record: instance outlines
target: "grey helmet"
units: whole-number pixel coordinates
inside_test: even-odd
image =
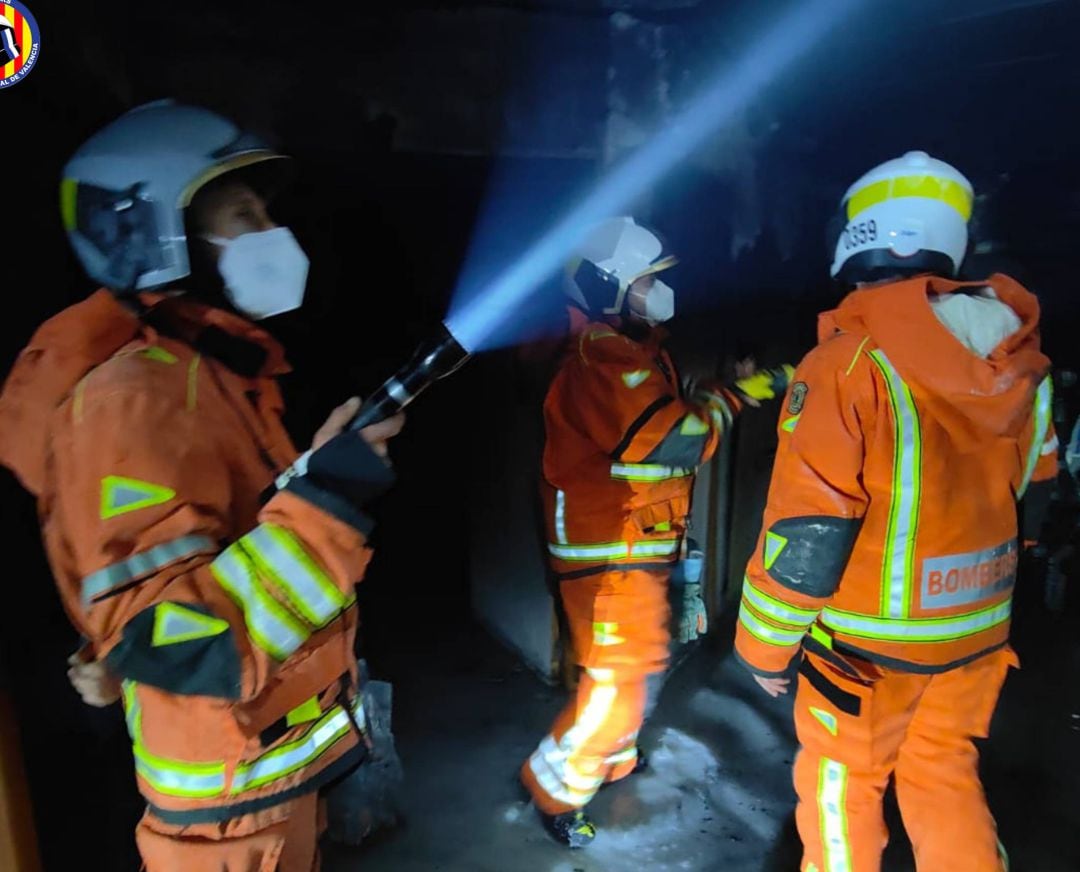
[[[92,279],[119,293],[129,293],[163,286],[189,275],[191,270],[183,213],[198,190],[223,174],[255,165],[274,176],[292,162],[255,136],[240,129],[236,124],[206,109],[162,100],[133,109],[92,136],[65,165],[61,185],[61,213],[66,232],[85,271]]]

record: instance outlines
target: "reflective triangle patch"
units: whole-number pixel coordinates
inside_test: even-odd
[[[836,716],[830,713],[815,707],[810,707],[809,711],[834,737],[838,735],[838,724]]]
[[[116,476],[107,476],[102,480],[101,501],[101,519],[107,519],[140,509],[165,503],[176,497],[176,492],[170,488],[139,480]]]
[[[709,428],[706,422],[694,414],[687,414],[680,429],[681,435],[690,436],[695,436],[707,433]]]
[[[631,372],[622,373],[622,379],[625,385],[631,389],[635,389],[647,380],[650,374],[650,370],[645,369]]]
[[[796,415],[785,420],[781,426],[781,429],[789,433],[794,433],[795,430],[801,415]]]
[[[764,569],[770,570],[788,543],[788,539],[770,531],[766,533],[764,551]]]
[[[161,647],[219,635],[229,630],[229,625],[227,621],[207,615],[174,603],[165,602],[157,605],[155,609],[152,643],[152,647]]]

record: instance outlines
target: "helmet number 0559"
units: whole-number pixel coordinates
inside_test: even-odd
[[[845,227],[844,232],[845,249],[848,250],[872,241],[876,241],[878,232],[876,221],[872,219],[867,221],[856,224],[851,224]]]

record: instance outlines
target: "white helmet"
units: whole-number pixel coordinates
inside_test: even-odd
[[[632,283],[641,277],[661,272],[674,266],[678,262],[676,257],[663,254],[664,244],[656,233],[636,223],[632,217],[625,216],[607,220],[593,227],[586,235],[567,267],[564,289],[567,296],[592,315],[615,315],[623,313],[627,293]]]
[[[974,195],[971,183],[956,168],[921,151],[912,151],[899,158],[885,162],[871,170],[850,187],[842,200],[840,212],[830,224],[830,243],[835,245],[831,276],[848,283],[929,272],[947,276],[955,275],[964,259],[968,244],[968,224],[971,214]]]
[[[61,186],[61,209],[64,226],[79,259],[89,276],[114,291],[127,292],[158,287],[188,276],[191,270],[183,215],[198,190],[213,179],[240,168],[256,167],[248,172],[267,175],[260,181],[250,179],[255,187],[272,188],[281,183],[282,169],[290,162],[253,135],[244,132],[232,122],[208,110],[164,100],[137,107],[99,131],[80,148],[65,166]]]

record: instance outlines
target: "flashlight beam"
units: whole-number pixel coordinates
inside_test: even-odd
[[[826,33],[857,6],[862,0],[794,0],[791,9],[733,64],[719,71],[709,86],[660,132],[607,175],[579,206],[570,212],[488,286],[451,310],[445,325],[465,350],[476,351],[524,301],[532,291],[553,274],[570,255],[586,230],[596,223],[623,211],[641,194],[749,104],[766,85],[819,41]],[[464,289],[458,287],[458,299]]]

